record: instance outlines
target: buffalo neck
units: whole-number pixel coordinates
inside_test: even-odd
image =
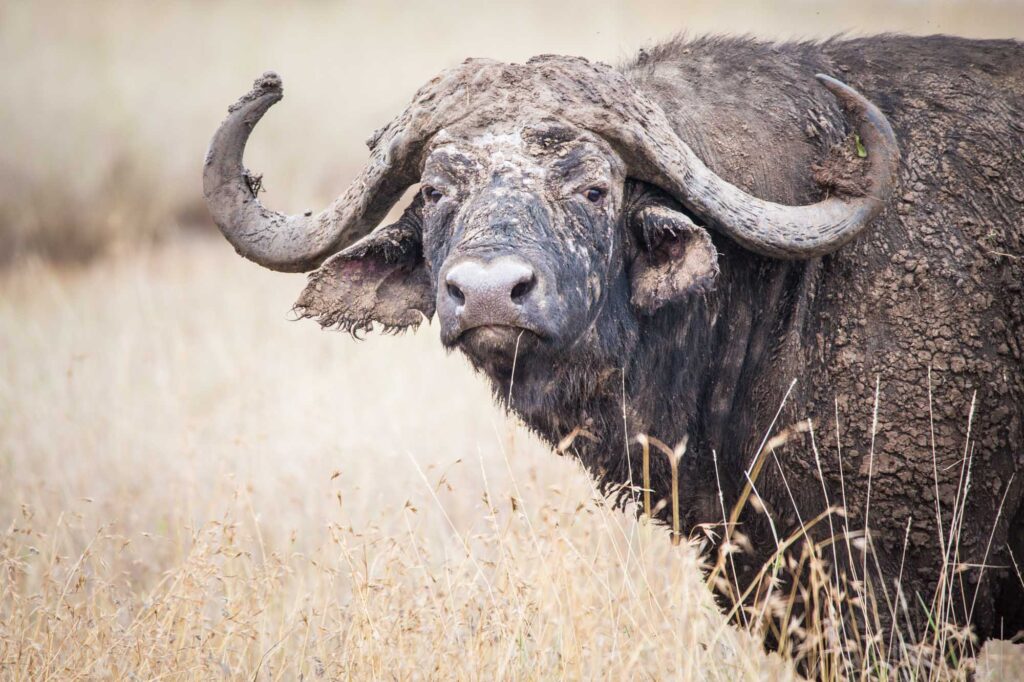
[[[681,462],[680,497],[686,530],[699,523],[715,522],[721,515],[717,495],[719,480],[728,506],[738,495],[746,468],[789,386],[778,364],[791,362],[796,373],[802,351],[798,341],[818,262],[792,263],[751,258],[725,239],[715,239],[721,255],[722,269],[716,290],[666,308],[653,316],[634,320],[635,326],[621,324],[622,306],[609,305],[602,317],[618,319],[617,325],[599,325],[611,353],[553,363],[541,391],[522,385],[515,395],[543,395],[543,400],[513,401],[511,407],[530,428],[561,453],[575,456],[599,483],[599,487],[620,503],[630,500],[629,485],[641,486],[642,454],[635,437],[642,433],[674,446],[685,438],[689,441]],[[669,498],[671,473],[667,458],[655,451],[651,456],[651,483],[657,500]],[[491,380],[497,396],[503,400],[510,394],[508,384]],[[717,456],[719,476],[708,462]]]

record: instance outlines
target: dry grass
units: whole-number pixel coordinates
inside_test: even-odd
[[[766,565],[760,603],[735,613],[745,627],[730,627],[711,599],[706,580],[728,591],[730,553],[701,573],[695,549],[605,506],[575,462],[555,456],[494,408],[484,383],[440,350],[435,331],[359,343],[286,320],[300,280],[261,271],[235,257],[225,244],[184,241],[156,251],[149,245],[183,226],[206,225],[198,188],[204,146],[227,105],[263,68],[278,68],[286,78],[288,97],[262,125],[247,158],[253,168],[267,170],[268,203],[291,210],[326,203],[365,157],[362,140],[403,106],[415,88],[441,69],[470,55],[520,60],[540,52],[583,54],[611,62],[676,30],[744,32],[779,38],[890,30],[993,36],[1024,36],[1024,6],[1013,3],[737,3],[656,1],[643,4],[532,1],[482,10],[475,4],[307,3],[299,9],[272,2],[180,3],[0,3],[0,131],[0,265],[0,364],[0,679],[600,678],[770,680],[794,677],[789,664],[763,653],[758,642],[773,613],[785,617],[793,597],[775,588],[780,560]],[[830,679],[876,676],[935,679],[965,675],[962,634],[945,627],[901,637],[870,623],[885,599],[834,579],[825,568],[833,547],[808,547],[802,556],[818,609],[779,635],[783,647]],[[1007,644],[993,646],[978,679],[1019,679],[1021,653]],[[841,631],[836,615],[855,607],[868,615],[869,639]],[[61,261],[99,258],[91,268],[70,270],[35,260],[35,253]]]
[[[0,593],[0,676],[12,679],[175,675],[184,679],[255,677],[260,679],[331,678],[660,678],[761,679],[787,676],[781,662],[770,662],[754,639],[726,626],[703,584],[694,550],[669,544],[663,534],[603,505],[576,464],[551,454],[492,407],[485,387],[456,359],[440,352],[433,329],[401,338],[375,338],[358,344],[309,324],[284,322],[296,280],[257,271],[219,245],[183,247],[117,260],[73,276],[42,266],[26,266],[4,278],[0,320],[6,347],[0,368],[0,522],[3,528]]]
[[[877,615],[891,604],[855,583],[839,582],[827,570],[830,547],[811,546],[795,559],[765,564],[758,603],[733,612],[747,627],[732,627],[713,603],[708,584],[730,589],[729,553],[745,544],[736,532],[716,566],[702,569],[694,546],[668,542],[668,532],[606,507],[575,462],[555,456],[493,407],[485,386],[458,357],[443,354],[431,328],[403,337],[373,337],[363,343],[284,320],[298,285],[295,278],[260,271],[236,258],[226,245],[201,242],[107,260],[76,274],[38,263],[26,263],[0,279],[0,330],[6,344],[0,366],[0,676],[6,679],[156,678],[199,679],[397,678],[402,679],[785,679],[795,677],[790,665],[761,651],[759,637],[778,615],[789,626],[776,634],[783,649],[829,679],[961,679],[973,666],[963,634],[944,626],[923,633],[889,632]],[[800,562],[809,576],[801,589],[817,605],[805,619],[792,619],[793,593],[778,584],[779,571]],[[1012,647],[987,661],[1001,675],[1023,663]],[[839,614],[864,610],[868,633],[844,631]],[[787,436],[769,440],[762,463]],[[800,538],[780,538],[783,550]]]

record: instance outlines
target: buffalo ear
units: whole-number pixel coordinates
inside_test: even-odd
[[[373,322],[382,325],[385,331],[394,331],[417,326],[424,318],[429,319],[434,315],[435,302],[430,279],[423,260],[420,224],[415,207],[410,207],[398,222],[378,229],[355,244],[331,257],[309,276],[309,282],[295,305],[295,310],[300,317],[315,318],[324,327],[335,327],[354,334],[373,329]]]
[[[712,288],[719,272],[716,250],[708,233],[702,228],[696,225],[683,213],[661,204],[649,204],[637,210],[630,221],[638,238],[638,251],[632,262],[630,274],[633,305],[645,314],[653,314],[663,306],[683,300],[691,294],[705,292]]]

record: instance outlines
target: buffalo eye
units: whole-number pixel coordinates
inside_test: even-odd
[[[606,196],[607,192],[604,188],[598,187],[591,187],[584,191],[585,198],[592,203],[600,203],[602,199]]]
[[[441,200],[444,195],[440,190],[431,186],[426,186],[422,188],[421,192],[424,199],[427,203],[434,204]]]

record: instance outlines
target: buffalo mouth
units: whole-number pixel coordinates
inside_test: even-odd
[[[494,324],[474,327],[463,332],[454,343],[477,364],[497,375],[511,375],[514,364],[525,356],[532,354],[543,344],[544,340],[537,332],[523,327]]]

